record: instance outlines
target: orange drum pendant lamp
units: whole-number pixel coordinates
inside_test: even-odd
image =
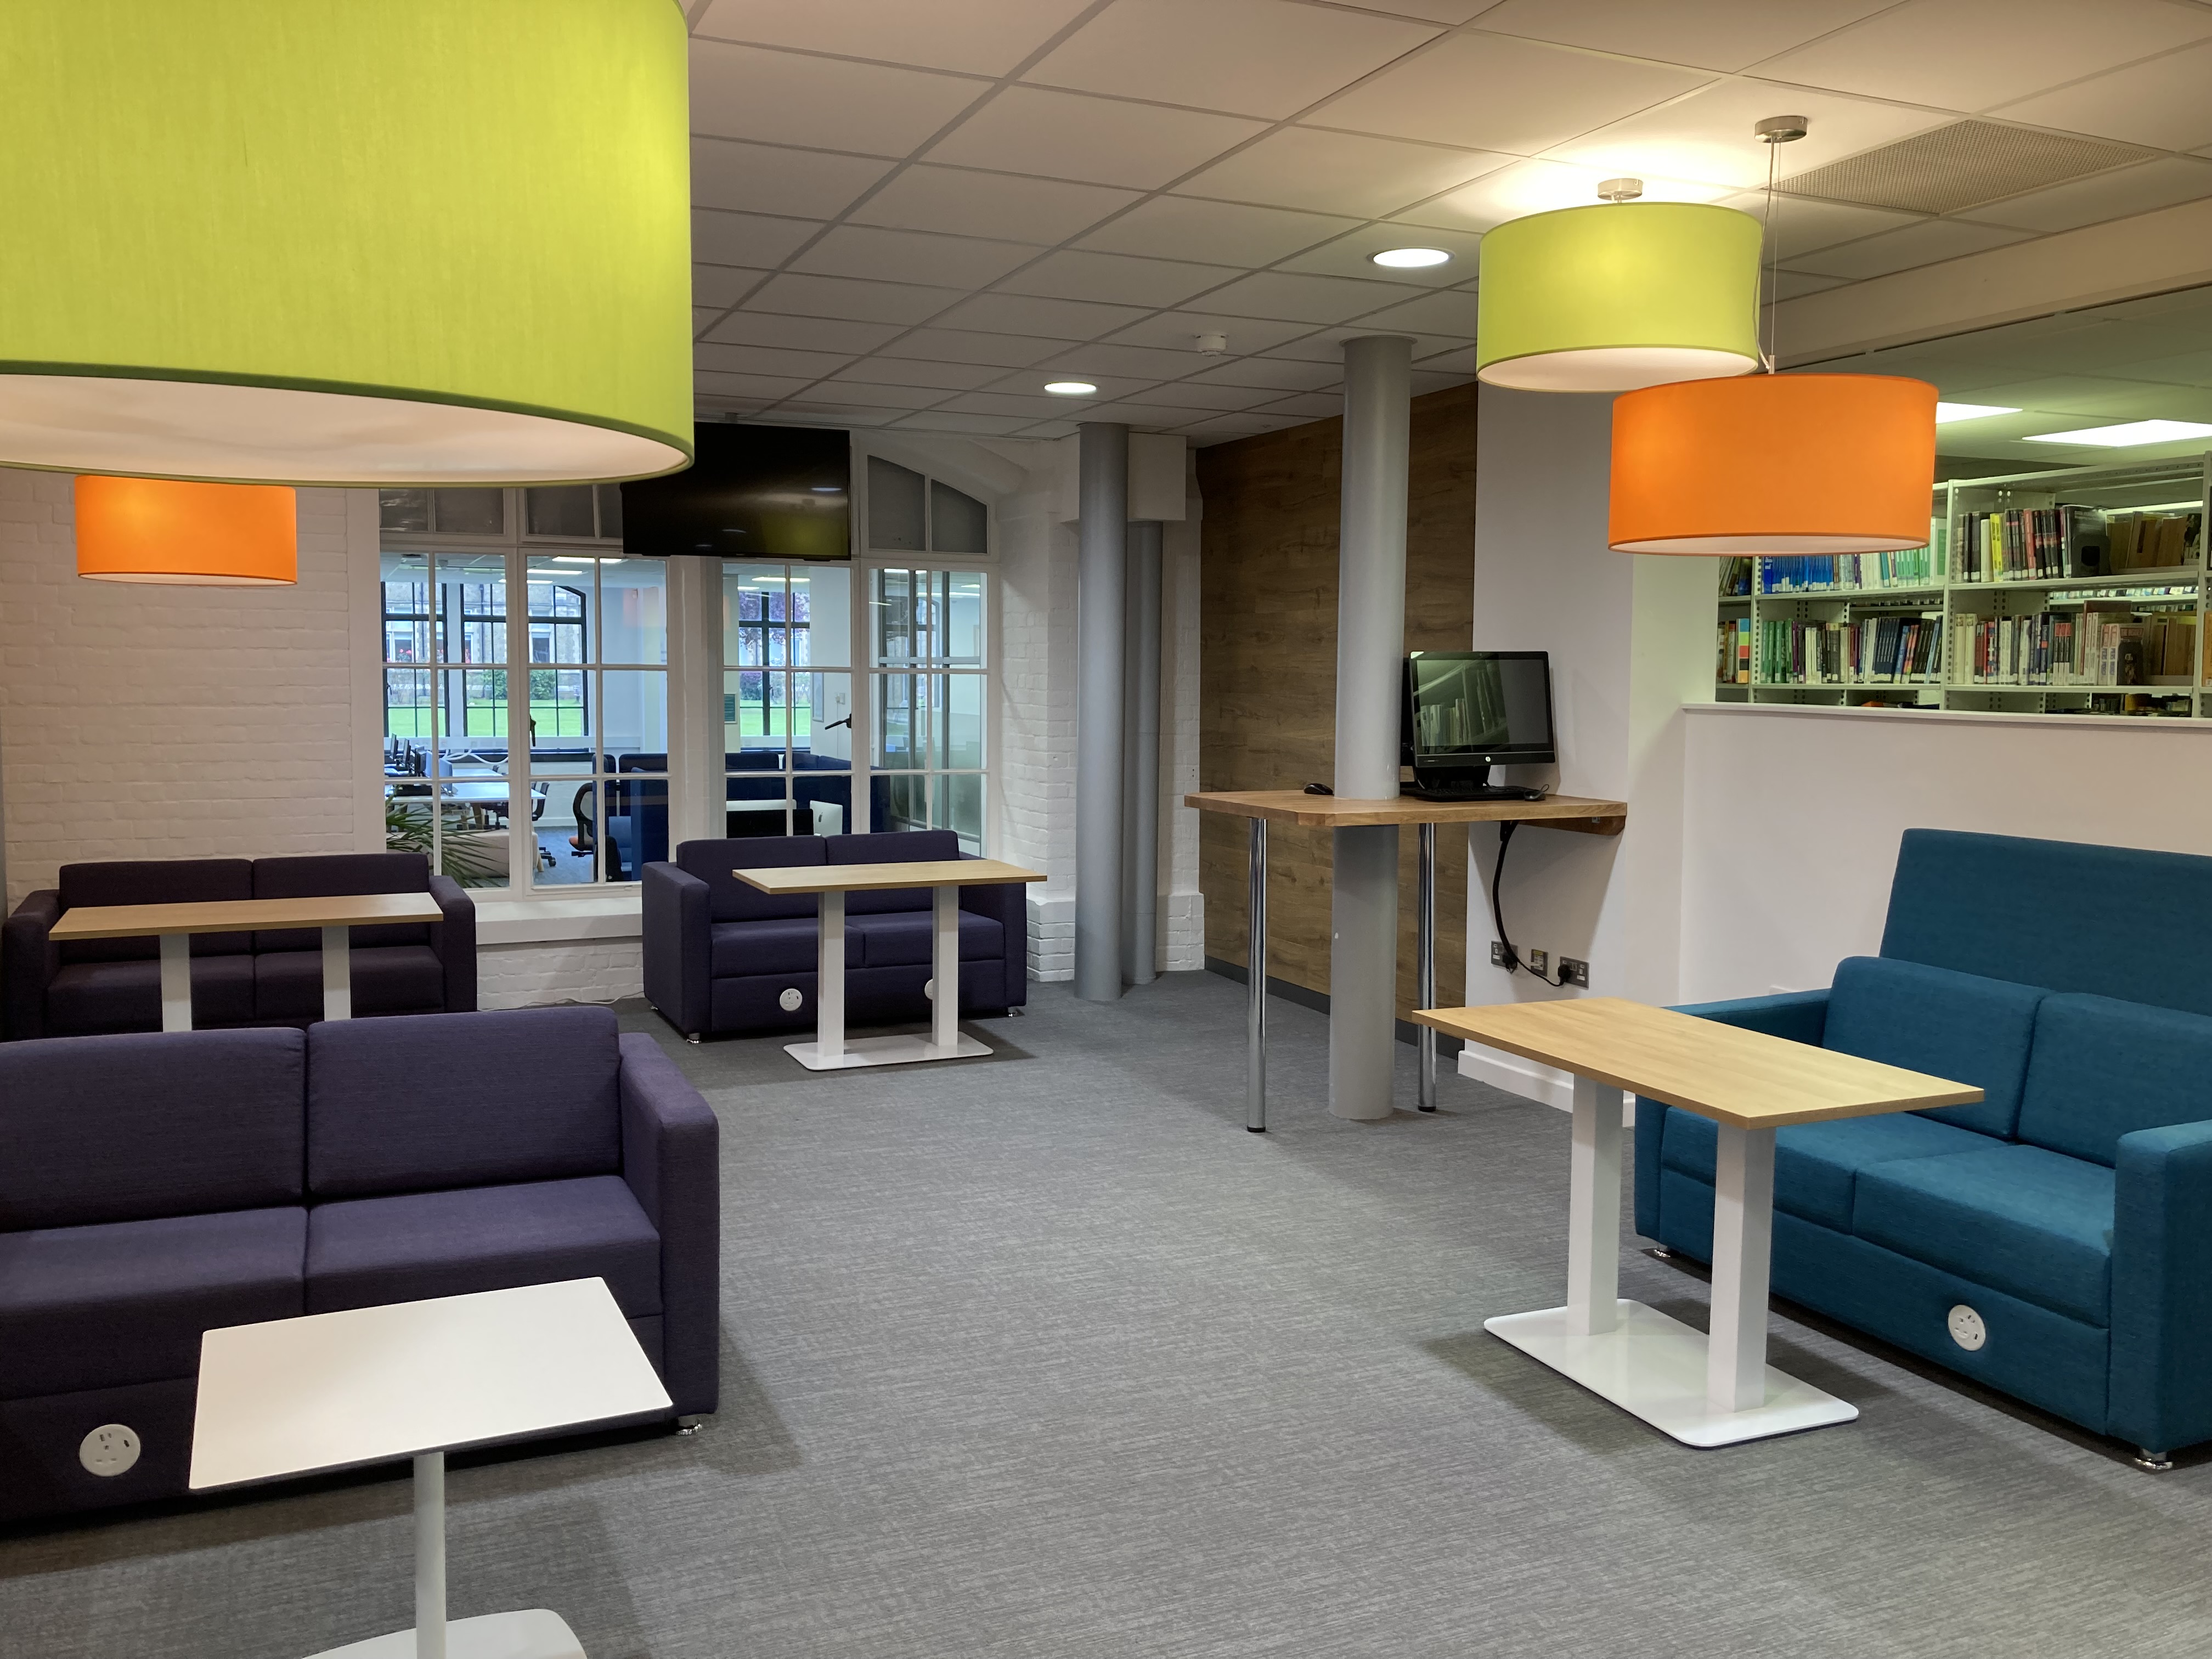
[[[194,586],[290,586],[297,580],[295,492],[283,486],[238,485],[110,476],[79,476],[75,482],[75,535],[79,576],[102,581]]]
[[[1654,554],[1785,556],[1887,551],[1926,545],[1935,469],[1936,387],[1919,380],[1870,374],[1765,374],[1725,380],[1685,381],[1623,393],[1613,403],[1609,541],[1615,550]]]

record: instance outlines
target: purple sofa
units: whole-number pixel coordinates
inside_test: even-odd
[[[647,864],[642,882],[643,988],[647,1001],[687,1037],[810,1028],[817,1018],[817,902],[816,896],[771,896],[734,878],[735,868],[951,860],[963,856],[951,830],[814,837],[762,837],[686,842],[673,861]],[[927,1021],[933,945],[931,895],[926,888],[848,894],[846,933],[847,1018],[852,1024]],[[1026,900],[1018,884],[963,888],[960,901],[961,1012],[970,1017],[994,1017],[1026,1003]],[[798,992],[795,1007],[781,1006],[787,990]]]
[[[158,946],[153,937],[53,943],[49,930],[66,910],[78,907],[427,891],[443,912],[440,922],[353,928],[351,968],[356,1016],[472,1011],[477,1004],[473,901],[451,878],[432,875],[423,854],[389,852],[317,856],[99,862],[63,866],[57,888],[29,893],[0,929],[0,980],[4,985],[4,1036],[12,1039],[161,1030]],[[191,942],[193,1019],[196,1030],[307,1024],[322,1017],[320,939],[313,928],[194,936]]]
[[[310,1028],[121,1035],[47,1040],[0,1046],[0,1520],[105,1507],[185,1492],[200,1335],[206,1328],[593,1275],[605,1279],[684,1416],[714,1411],[717,1392],[719,1235],[717,1120],[650,1036],[621,1034],[607,1009],[571,1007],[317,1024]],[[111,1478],[89,1474],[77,1455],[89,1431],[115,1422],[136,1430],[143,1449],[135,1467]]]

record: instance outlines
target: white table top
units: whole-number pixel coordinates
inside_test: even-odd
[[[343,1468],[668,1409],[673,1404],[602,1279],[595,1278],[325,1314],[207,1331],[203,1339],[190,1478],[193,1491]]]

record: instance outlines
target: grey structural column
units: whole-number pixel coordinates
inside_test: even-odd
[[[1411,346],[1407,337],[1376,335],[1346,342],[1334,792],[1341,798],[1395,799],[1399,793],[1401,682],[1404,628]],[[1332,1115],[1360,1121],[1386,1117],[1393,1108],[1399,830],[1387,824],[1334,830],[1330,994],[1329,1099]]]
[[[1162,524],[1157,520],[1139,520],[1129,525],[1125,660],[1127,744],[1125,770],[1122,944],[1122,977],[1130,985],[1147,985],[1155,979],[1158,845],[1162,562]]]
[[[1076,784],[1077,830],[1074,963],[1074,993],[1082,1000],[1116,1000],[1122,992],[1121,912],[1125,712],[1124,636],[1127,526],[1127,427],[1117,423],[1085,422],[1079,427]]]
[[[728,834],[725,802],[726,728],[723,720],[722,562],[718,557],[679,556],[667,561],[668,645],[669,856],[685,841],[722,838]]]

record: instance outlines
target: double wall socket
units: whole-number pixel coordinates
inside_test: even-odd
[[[1562,957],[1559,963],[1559,982],[1589,988],[1589,971],[1587,961]]]

